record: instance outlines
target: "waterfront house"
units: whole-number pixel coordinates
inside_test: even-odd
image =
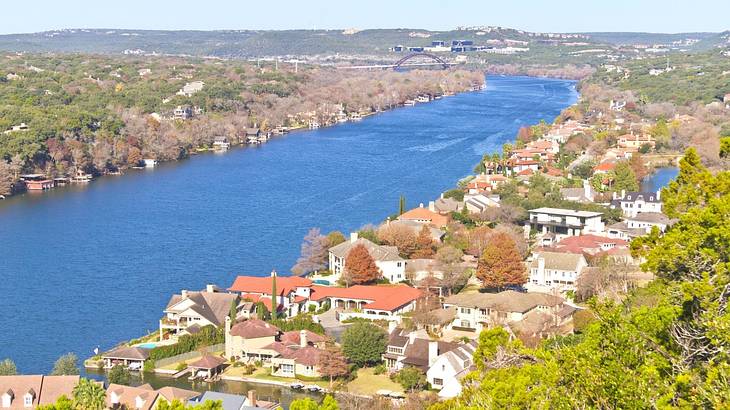
[[[199,378],[205,381],[213,381],[216,376],[220,374],[226,361],[225,359],[208,354],[206,354],[199,359],[188,364],[188,368],[191,374],[190,380],[194,380]]]
[[[224,151],[228,150],[230,148],[230,144],[226,136],[214,136],[214,141],[212,145],[215,150]]]
[[[269,311],[273,311],[272,308],[271,294],[273,290],[273,280],[275,276],[277,290],[276,301],[277,309],[288,317],[292,317],[304,311],[306,302],[310,295],[310,290],[313,282],[309,279],[301,277],[291,276],[278,276],[275,271],[272,271],[270,276],[261,277],[251,276],[238,276],[227,290],[239,294],[242,300],[256,302],[260,301],[265,304]]]
[[[219,292],[214,285],[207,285],[205,290],[195,291],[182,290],[180,294],[173,295],[168,302],[163,312],[164,316],[159,322],[160,340],[171,337],[176,338],[183,334],[192,333],[205,325],[222,326],[225,319],[229,314],[233,305],[238,306],[238,295],[229,293]]]
[[[276,342],[276,337],[280,334],[280,330],[275,326],[261,320],[255,319],[251,319],[232,324],[230,318],[226,316],[225,323],[225,356],[232,360],[244,360],[253,359],[266,360],[278,355],[278,352],[267,347]]]
[[[542,235],[552,233],[559,240],[565,237],[592,233],[599,234],[603,232],[605,228],[604,224],[601,219],[603,214],[599,212],[577,211],[566,209],[544,207],[535,209],[529,210],[529,218],[525,225],[526,229],[537,231],[538,235]]]
[[[443,192],[440,197],[434,201],[434,208],[435,212],[442,214],[449,214],[452,212],[458,212],[462,210],[464,205],[463,201],[458,201],[451,197],[445,198]]]
[[[478,175],[468,182],[464,190],[466,194],[474,195],[483,194],[487,194],[496,189],[501,185],[508,181],[508,178],[499,174],[482,174]],[[493,167],[496,165],[489,165]],[[461,211],[461,208],[457,209]]]
[[[424,225],[430,225],[439,228],[443,228],[449,223],[449,216],[437,213],[435,209],[435,203],[431,202],[428,208],[425,208],[423,202],[418,207],[405,212],[398,217],[398,221],[412,221]]]
[[[121,365],[127,367],[131,370],[142,370],[144,363],[149,357],[149,349],[135,347],[121,346],[103,354],[102,357],[105,369],[110,369],[116,365]]]
[[[106,390],[106,406],[110,409],[118,409],[122,408],[140,410],[152,410],[154,404],[158,402],[158,393],[148,384],[144,384],[140,386],[134,387],[111,383]]]
[[[583,270],[588,265],[585,257],[581,254],[543,251],[535,254],[532,259],[529,265],[529,277],[528,284],[542,290],[555,290],[560,291],[575,290],[575,285]]]
[[[358,233],[351,233],[350,240],[339,244],[329,249],[329,267],[333,274],[330,278],[330,282],[335,282],[341,278],[344,272],[347,256],[353,247],[359,245],[363,245],[374,260],[381,272],[383,277],[392,283],[396,283],[405,280],[405,260],[399,254],[397,247],[391,246],[378,245],[367,239],[363,238],[358,238]]]
[[[418,368],[425,372],[435,362],[437,357],[441,354],[454,349],[459,345],[455,343],[433,340],[424,329],[408,331],[396,326],[391,322],[389,330],[388,344],[382,358],[387,369],[392,372],[396,372],[408,366]]]
[[[64,395],[69,398],[73,397],[72,393],[79,380],[79,376],[54,376],[32,375],[9,375],[5,376],[0,376],[0,408],[5,409],[22,409],[35,408],[41,405],[47,405],[54,404],[58,398]]]
[[[439,390],[438,395],[443,398],[450,398],[458,396],[461,392],[462,388],[461,380],[470,372],[474,370],[473,359],[473,355],[478,345],[478,341],[475,338],[470,341],[460,345],[456,348],[438,355],[430,365],[426,374],[427,379],[433,389]]]
[[[205,391],[198,397],[187,402],[187,404],[197,407],[208,401],[220,401],[223,410],[251,410],[263,408],[268,409],[272,409],[277,407],[264,406],[266,407],[259,407],[254,393],[252,402],[249,397],[235,394],[212,391]]]
[[[609,207],[613,209],[621,209],[624,216],[629,217],[634,217],[639,213],[645,212],[656,213],[661,213],[662,209],[661,192],[627,192],[622,190],[619,196],[615,191]]]
[[[572,331],[572,314],[574,310],[567,305],[562,297],[550,294],[537,292],[520,292],[509,290],[497,293],[464,293],[453,295],[445,299],[443,303],[444,308],[454,308],[456,312],[452,322],[444,329],[472,332],[477,335],[483,330],[498,326],[504,326],[510,329],[536,312],[546,313],[552,319],[549,324],[560,328],[563,333]]]
[[[417,302],[423,295],[423,291],[404,285],[384,285],[372,286],[358,285],[346,288],[323,286],[314,285],[312,289],[310,301],[316,308],[320,308],[327,303],[333,308],[337,310],[339,319],[344,320],[352,317],[356,317],[374,320],[384,320],[400,322],[401,315],[414,310]]]
[[[426,226],[429,232],[431,240],[435,242],[441,242],[443,238],[446,234],[445,230],[437,228],[431,225],[425,225],[418,221],[412,220],[398,220],[392,221],[389,219],[381,226],[402,226],[409,229],[414,235],[418,236],[422,230],[424,226]]]

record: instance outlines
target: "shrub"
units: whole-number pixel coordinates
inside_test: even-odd
[[[225,333],[224,329],[219,329],[212,325],[208,325],[201,328],[199,332],[193,335],[185,335],[181,336],[176,344],[163,346],[158,346],[151,350],[149,358],[154,361],[175,356],[181,354],[190,352],[196,350],[201,347],[208,346],[225,342]]]
[[[271,324],[277,327],[284,332],[289,331],[308,330],[318,334],[324,334],[325,332],[321,324],[315,323],[310,315],[299,315],[290,319],[275,319],[270,321]]]
[[[129,370],[124,366],[120,365],[116,365],[111,368],[108,375],[108,379],[109,383],[119,384],[124,385],[129,385],[131,377]]]
[[[176,369],[178,372],[183,370],[187,368],[187,363],[183,362],[179,362],[176,367]]]
[[[384,364],[380,364],[375,367],[373,372],[375,375],[379,375],[385,373],[386,371],[387,370],[385,365]]]

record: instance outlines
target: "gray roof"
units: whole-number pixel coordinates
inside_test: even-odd
[[[634,217],[627,218],[627,219],[635,221],[654,223],[668,225],[673,223],[673,220],[669,218],[669,217],[662,213],[656,212],[640,212]]]
[[[434,205],[437,212],[456,212],[460,211],[463,207],[463,202],[459,202],[452,198],[440,198],[434,201]]]
[[[333,253],[336,256],[342,258],[346,258],[352,248],[357,245],[363,245],[367,249],[369,254],[377,261],[403,261],[399,254],[398,247],[392,246],[378,245],[365,238],[360,238],[355,241],[347,241],[339,244],[333,247],[329,248],[329,252]]]
[[[640,200],[645,202],[656,203],[660,203],[661,201],[658,196],[656,192],[626,192],[623,198],[620,197],[614,200],[612,200],[612,204],[616,203],[625,202],[634,202]]]
[[[563,298],[545,293],[526,293],[509,290],[497,293],[465,293],[453,295],[445,299],[444,303],[449,305],[496,310],[502,312],[516,312],[523,313],[531,310],[538,306],[555,306],[563,303]]]
[[[223,410],[241,410],[245,408],[246,397],[244,396],[225,393],[210,391],[205,391],[198,399],[193,401],[189,401],[189,404],[196,405],[202,404],[209,400],[213,401],[220,400],[222,403]]]
[[[439,241],[446,235],[446,231],[439,229],[435,227],[423,224],[414,220],[395,220],[388,223],[395,225],[399,225],[407,227],[411,229],[416,235],[420,234],[420,233],[425,225],[429,230],[432,240]],[[382,225],[388,224],[387,222]]]
[[[149,356],[149,351],[150,350],[138,347],[121,346],[101,355],[104,358],[121,359],[142,360],[146,360]]]
[[[645,229],[641,228],[628,228],[627,222],[623,221],[621,222],[617,222],[606,227],[606,230],[614,230],[624,232],[630,237],[639,237],[645,235],[646,233]]]
[[[231,293],[199,291],[188,291],[188,298],[196,303],[191,308],[212,323],[218,326],[223,324],[230,311],[231,304],[237,299],[238,295]],[[183,300],[182,295],[177,294],[172,296],[167,305],[166,310]]]
[[[593,202],[585,196],[585,192],[584,188],[563,188],[560,190],[562,198],[569,200],[574,197],[577,202]]]
[[[582,254],[555,252],[547,252],[545,251],[535,255],[529,266],[531,268],[538,268],[538,259],[542,258],[545,262],[545,269],[568,271],[576,271],[580,261],[585,259]]]
[[[439,324],[447,324],[453,321],[456,316],[456,308],[452,306],[452,307],[443,308],[434,310],[430,312]]]

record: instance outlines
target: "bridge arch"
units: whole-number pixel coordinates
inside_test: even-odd
[[[435,55],[427,53],[412,53],[402,58],[395,63],[393,67],[394,69],[398,69],[404,63],[414,58],[419,57],[426,57],[438,63],[445,69],[449,67],[448,63],[439,57]]]

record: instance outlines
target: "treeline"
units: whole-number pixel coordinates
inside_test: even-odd
[[[0,194],[7,194],[20,172],[38,172],[52,177],[70,174],[78,170],[97,174],[133,166],[145,157],[166,161],[185,157],[198,147],[210,145],[216,135],[235,140],[249,127],[268,129],[300,126],[311,120],[325,123],[340,111],[368,113],[390,108],[421,93],[461,92],[484,81],[482,73],[465,71],[356,72],[309,66],[291,67],[243,62],[162,57],[150,58],[124,58],[83,55],[8,55],[0,58],[0,131],[10,131],[0,135]],[[175,106],[199,107],[199,114],[188,120],[169,121]],[[192,81],[204,81],[203,89],[190,95],[176,95],[179,90]],[[11,131],[11,127],[26,123],[28,130]]]

